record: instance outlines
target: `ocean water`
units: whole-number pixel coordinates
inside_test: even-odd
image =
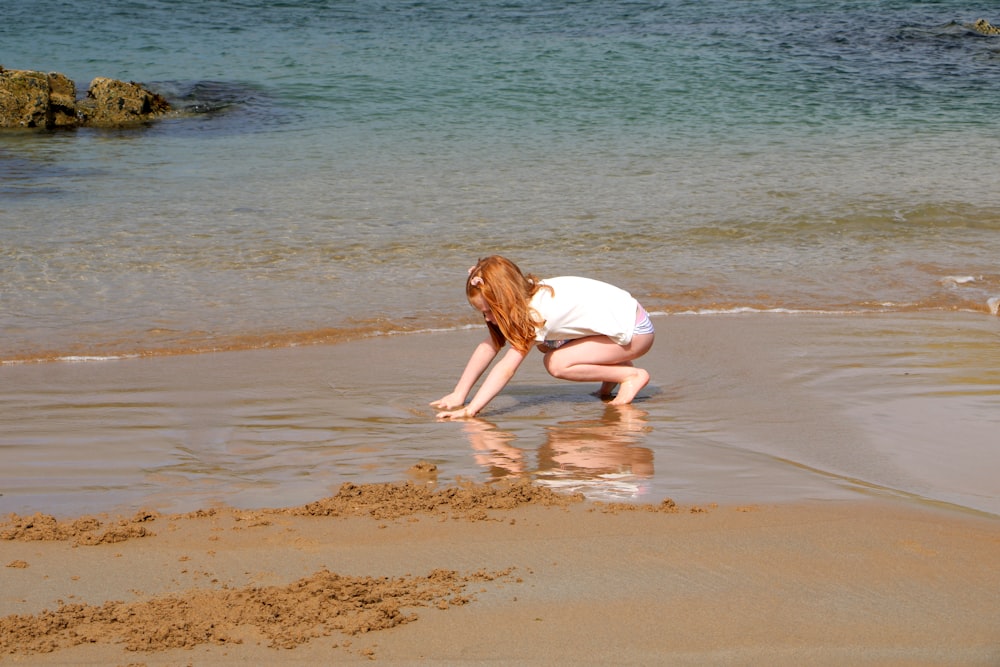
[[[188,489],[217,474],[257,489],[293,486],[297,478],[284,463],[246,468],[245,449],[232,433],[244,426],[240,390],[231,396],[233,421],[185,426],[184,388],[176,384],[136,384],[117,368],[92,398],[63,365],[184,361],[212,368],[222,354],[408,333],[459,332],[478,320],[463,298],[466,269],[479,257],[500,252],[541,276],[580,274],[620,284],[643,302],[661,329],[673,316],[714,317],[735,313],[889,316],[975,320],[977,373],[955,414],[973,414],[971,471],[996,462],[983,454],[997,420],[996,337],[1000,299],[1000,40],[963,27],[979,18],[1000,20],[956,0],[562,1],[405,1],[42,0],[3,4],[0,14],[0,65],[65,73],[81,93],[97,75],[140,82],[169,98],[177,113],[139,128],[0,132],[0,416],[6,473],[3,507],[22,510],[21,500],[130,485],[86,476],[132,446],[149,492],[167,492],[178,479],[150,474],[180,456]],[[470,443],[418,416],[373,413],[349,455],[355,481],[398,475],[398,467],[385,467],[386,441],[413,437],[443,465]],[[790,446],[755,450],[864,481],[950,501],[933,483],[911,486],[820,458],[798,458]],[[655,491],[710,480],[722,464],[699,461],[665,476],[658,466]],[[639,440],[656,452],[675,441],[673,408],[660,407]],[[855,343],[831,342],[823,368],[835,378],[852,364],[850,350],[886,339],[868,330]],[[418,406],[447,392],[458,368],[408,384]],[[146,423],[141,401],[121,398],[128,388],[171,417]],[[46,476],[46,455],[74,462],[89,446],[92,457]],[[589,411],[574,404],[555,411],[559,419],[588,421]],[[993,511],[1000,491],[984,482],[986,503],[956,501]],[[325,423],[314,404],[284,414]],[[543,430],[553,414],[531,414],[529,429]],[[949,376],[930,396],[970,378]],[[221,459],[205,455],[206,442],[229,452]],[[307,449],[310,467],[332,451]],[[850,414],[883,435],[875,417]],[[470,474],[477,465],[467,461],[451,469]],[[329,428],[328,444],[343,436],[339,426]],[[873,367],[893,366],[888,350]],[[221,498],[234,489],[207,483]],[[967,349],[964,332],[948,344]],[[350,422],[350,405],[334,411]]]
[[[672,312],[749,308],[833,311],[959,309],[988,313],[1000,291],[1000,173],[995,156],[1000,152],[1000,42],[961,27],[979,17],[961,2],[813,2],[801,0],[679,2],[132,2],[41,2],[5,4],[0,29],[0,65],[62,72],[77,82],[80,95],[96,75],[141,82],[167,96],[181,113],[139,129],[0,133],[0,357],[2,361],[245,348],[451,326],[468,314],[460,288],[467,267],[479,256],[502,252],[540,275],[584,273],[628,287],[652,310]]]

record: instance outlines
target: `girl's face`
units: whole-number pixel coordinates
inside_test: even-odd
[[[470,305],[483,314],[485,320],[489,323],[496,324],[491,310],[481,294],[478,294],[470,298]]]

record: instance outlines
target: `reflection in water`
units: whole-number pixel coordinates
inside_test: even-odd
[[[512,475],[520,475],[527,472],[524,462],[524,451],[510,443],[517,438],[511,433],[499,430],[495,425],[482,419],[472,419],[464,421],[464,429],[469,438],[473,449],[476,462],[489,470],[491,481]]]
[[[652,478],[654,470],[652,449],[638,446],[649,430],[646,411],[630,404],[618,406],[607,405],[601,418],[563,421],[545,428],[545,440],[537,449],[537,461],[533,467],[527,459],[530,452],[513,444],[518,436],[482,419],[468,420],[464,426],[478,463],[488,469],[491,480],[511,476],[531,476],[538,483],[569,491],[579,491],[589,495],[633,499],[643,494],[644,488],[642,481]]]

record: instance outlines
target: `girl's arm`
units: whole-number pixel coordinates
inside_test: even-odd
[[[469,393],[482,374],[496,356],[499,350],[494,344],[490,337],[475,348],[457,384],[451,393],[435,401],[430,402],[430,406],[446,410],[450,410],[463,405]]]
[[[474,417],[481,410],[502,390],[517,371],[526,354],[511,347],[493,368],[469,405],[461,409],[437,413],[437,419],[450,419]]]

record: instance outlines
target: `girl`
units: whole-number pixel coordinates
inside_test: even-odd
[[[632,361],[644,355],[653,345],[654,331],[647,313],[629,293],[606,283],[581,277],[562,277],[540,280],[531,274],[525,275],[512,261],[500,256],[489,256],[470,269],[466,285],[466,295],[471,305],[483,314],[490,336],[476,347],[453,392],[429,404],[441,410],[436,416],[442,419],[473,418],[507,385],[534,343],[543,352],[545,369],[554,377],[568,380],[601,382],[599,396],[610,399],[615,385],[621,386],[611,405],[629,404],[650,379],[648,372],[633,366]],[[511,347],[492,369],[472,400],[464,405],[469,392],[507,342]]]

